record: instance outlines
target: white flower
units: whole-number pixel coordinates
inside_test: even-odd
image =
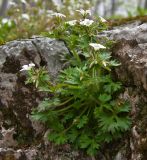
[[[85,19],[79,23],[84,26],[89,26],[93,24],[94,22],[94,21],[89,19]]]
[[[3,18],[1,22],[3,23],[1,24],[6,24],[7,23],[9,27],[13,24],[12,23],[11,20],[7,18]]]
[[[106,49],[106,47],[100,44],[94,43],[90,43],[89,45],[94,48],[95,52],[96,51],[100,49]]]
[[[30,18],[28,14],[22,14],[21,16],[23,19],[30,20]]]
[[[35,64],[34,63],[30,63],[29,66],[30,67],[35,67]]]
[[[68,24],[71,26],[72,26],[76,25],[77,21],[78,20],[72,20],[65,23]]]
[[[36,65],[33,63],[28,64],[30,65],[23,65],[21,70],[19,71],[27,71],[32,69],[30,68],[32,68]]]
[[[11,1],[9,3],[10,6],[17,6],[17,4],[15,2]]]
[[[61,18],[65,18],[66,16],[64,14],[58,13],[54,13],[51,15],[57,17]]]
[[[21,0],[22,3],[27,4],[26,0]]]
[[[99,17],[102,23],[103,21],[103,23],[107,22],[103,17],[99,16]]]
[[[75,11],[79,12],[82,16],[89,15],[87,14],[91,15],[91,11],[89,10],[85,10],[82,9],[78,10]]]
[[[2,20],[2,24],[4,24],[8,23],[9,19],[7,18],[3,18]]]

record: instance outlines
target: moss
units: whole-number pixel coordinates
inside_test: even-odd
[[[136,21],[140,21],[142,23],[147,22],[147,16],[138,16],[134,17],[130,17],[113,20],[110,20],[108,23],[110,28],[117,26],[124,25],[125,24],[132,23]]]

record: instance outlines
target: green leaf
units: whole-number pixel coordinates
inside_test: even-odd
[[[105,92],[111,93],[112,95],[112,93],[117,91],[121,89],[121,83],[119,82],[114,82],[116,83],[111,82],[111,83],[104,85],[104,88]]]
[[[86,133],[80,137],[80,143],[79,141],[80,145],[80,148],[84,149],[88,147],[91,143],[91,140],[87,134],[86,136]]]
[[[53,142],[57,139],[58,135],[58,134],[54,132],[50,132],[47,136],[48,136],[48,140],[53,141]]]
[[[127,131],[130,127],[131,123],[130,118],[126,117],[117,117],[116,120],[117,124],[119,128],[122,132]]]
[[[121,64],[116,61],[117,60],[112,60],[108,63],[112,66],[120,66]]]
[[[70,130],[68,136],[68,138],[69,142],[74,143],[78,137],[79,133],[77,129],[74,128]]]
[[[100,144],[99,144],[93,139],[91,142],[91,143],[87,150],[87,154],[91,156],[92,156],[96,155],[99,148],[100,148]]]
[[[101,94],[99,97],[99,100],[104,103],[110,101],[111,99],[111,95],[110,95],[103,93],[105,94]]]
[[[62,123],[66,123],[66,122],[74,117],[74,114],[73,113],[69,113],[67,114],[66,114],[62,120]]]
[[[125,104],[120,105],[118,108],[117,113],[128,113],[130,110],[130,106],[128,102],[124,102],[126,103],[122,102]]]
[[[99,56],[101,59],[101,61],[106,61],[110,59],[111,57],[110,53],[103,52],[99,54]]]
[[[102,131],[105,132],[114,132],[116,128],[114,128],[118,126],[116,124],[115,117],[112,115],[108,115],[110,114],[103,113],[103,114],[99,116],[99,125]]]
[[[59,134],[57,138],[56,136],[56,139],[55,144],[59,145],[60,144],[65,144],[67,141],[67,136],[66,136],[63,134]]]
[[[109,103],[110,104],[105,104],[101,105],[101,108],[108,110],[106,111],[111,111],[112,114],[114,110],[112,105]]]
[[[100,143],[107,142],[108,143],[112,141],[113,139],[112,133],[111,135],[109,132],[98,132],[97,137],[96,137],[99,143],[100,141]]]
[[[63,144],[67,142],[67,138],[65,134],[52,132],[50,134],[49,132],[48,138],[49,140],[55,142],[56,146],[57,145]]]
[[[77,128],[79,128],[79,129],[83,127],[84,127],[85,123],[86,125],[88,121],[88,117],[85,115],[83,116],[79,119],[78,120]]]
[[[128,130],[130,126],[130,120],[129,118],[125,116],[126,117],[117,117],[119,116],[113,113],[107,113],[103,112],[99,117],[99,124],[101,128],[103,131],[104,132],[111,132],[113,134],[117,132],[120,132]]]
[[[60,104],[60,100],[57,98],[53,98],[55,99],[46,99],[39,104],[38,109],[39,112],[47,110],[53,107],[55,107]]]

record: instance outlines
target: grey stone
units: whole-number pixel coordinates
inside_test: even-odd
[[[146,51],[147,45],[147,23],[142,24],[137,26],[132,24],[132,28],[125,27],[119,28],[104,32],[101,36],[105,36],[110,37],[108,38],[117,42],[117,43],[113,48],[113,56],[117,57],[122,64],[120,68],[118,70],[119,73],[121,69],[121,74],[119,74],[119,77],[121,80],[126,82],[126,84],[131,84],[142,87],[146,92],[147,90],[147,49]],[[128,79],[128,75],[132,77]]]
[[[112,40],[117,41],[112,50],[112,55],[116,58],[121,62],[121,66],[115,69],[115,73],[118,78],[123,84],[126,89],[128,99],[131,105],[131,111],[132,123],[133,125],[131,129],[131,133],[129,135],[129,140],[127,137],[125,140],[125,147],[123,143],[120,150],[116,153],[115,159],[122,160],[147,160],[146,148],[147,150],[147,141],[146,137],[147,133],[147,122],[146,124],[147,116],[147,22],[142,24],[134,25],[129,25],[132,27],[125,26],[116,28],[103,33],[103,34],[99,36],[107,36]]]
[[[32,141],[37,136],[43,132],[42,124],[38,124],[31,120],[30,115],[32,107],[37,107],[39,102],[44,98],[44,94],[37,91],[33,85],[25,85],[26,72],[20,72],[21,67],[32,62],[38,67],[45,66],[51,77],[51,78],[55,78],[60,70],[64,67],[63,63],[60,59],[61,54],[69,54],[69,52],[65,45],[63,41],[59,41],[54,39],[39,37],[34,37],[36,38],[21,40],[17,40],[9,42],[4,45],[0,46],[0,111],[2,114],[3,120],[1,123],[8,128],[10,127],[14,127],[16,132],[16,137],[22,141],[22,137],[24,137],[24,141]]]

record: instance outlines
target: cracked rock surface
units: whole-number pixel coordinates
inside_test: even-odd
[[[132,125],[131,132],[128,139],[126,138],[127,142],[125,143],[126,147],[122,146],[123,150],[121,151],[120,149],[120,156],[117,157],[116,160],[146,160],[147,158],[147,102],[147,23],[140,24],[138,23],[139,24],[125,26],[118,28],[105,32],[105,36],[106,35],[112,40],[116,41],[116,44],[114,45],[112,53],[114,57],[115,57],[121,62],[121,66],[116,69],[116,74],[118,78],[123,84],[126,88],[126,89],[125,93],[130,100],[131,104],[131,109]],[[124,155],[124,150],[126,154],[128,152],[129,152],[129,156]]]
[[[61,54],[69,54],[69,50],[65,47],[64,42],[53,39],[46,38],[40,37],[34,37],[36,38],[21,40],[17,40],[9,42],[4,45],[0,46],[0,126],[1,124],[0,133],[0,159],[4,160],[9,159],[11,160],[20,159],[24,160],[18,156],[14,157],[19,153],[21,156],[28,157],[24,154],[31,151],[25,152],[21,151],[17,153],[17,152],[13,151],[10,149],[7,150],[8,147],[16,148],[20,146],[30,146],[39,136],[44,130],[44,126],[36,122],[33,122],[30,117],[30,114],[33,107],[37,107],[39,102],[43,99],[44,95],[37,92],[34,86],[29,85],[25,85],[26,73],[24,72],[20,72],[21,67],[26,64],[33,62],[37,66],[35,67],[46,66],[47,70],[50,74],[52,78],[55,78],[60,70],[64,67],[60,59]],[[12,127],[15,131],[15,133],[9,133]],[[4,127],[7,134],[2,134]],[[32,156],[38,153],[34,151]],[[33,160],[30,158],[26,158],[26,160]],[[15,140],[17,140],[17,144],[16,146]],[[11,158],[8,157],[11,156]]]
[[[113,53],[118,57],[122,64],[120,78],[121,79],[127,83],[142,87],[142,89],[146,91],[147,93],[147,23],[145,23],[138,26],[133,27],[129,28],[130,27],[126,27],[119,29],[115,29],[111,31],[106,32],[107,36],[111,38],[110,39],[117,41],[117,45],[114,46],[114,48]],[[133,78],[127,78],[128,74]]]

